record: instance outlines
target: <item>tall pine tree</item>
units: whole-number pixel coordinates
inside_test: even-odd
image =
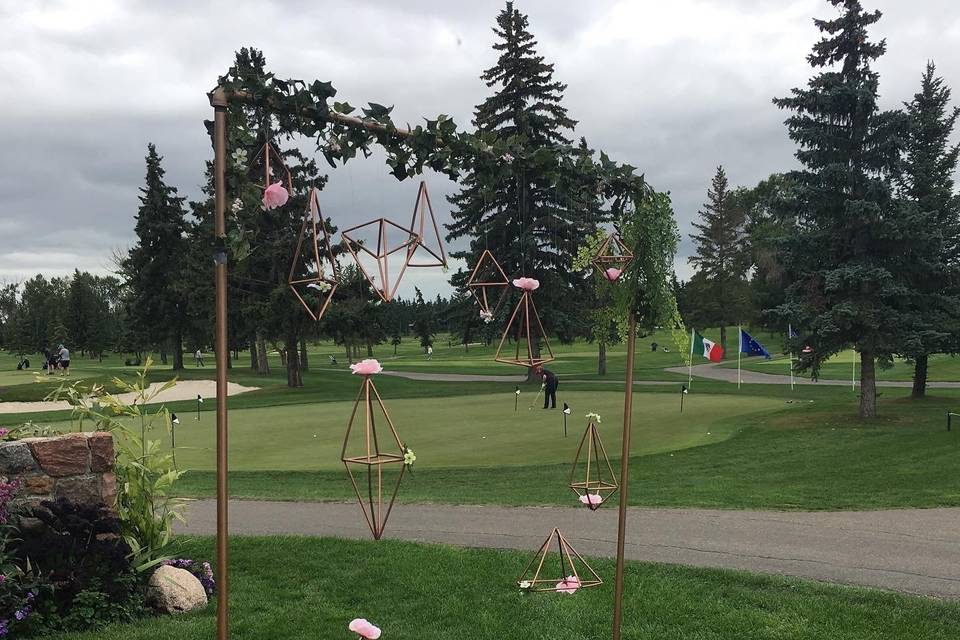
[[[797,195],[800,205],[797,229],[783,240],[783,263],[788,270],[787,302],[778,308],[780,315],[804,332],[803,339],[814,351],[800,360],[799,367],[817,372],[824,359],[852,345],[859,351],[861,363],[860,417],[876,416],[875,366],[878,358],[888,360],[896,351],[905,320],[903,309],[906,290],[902,278],[903,258],[916,232],[914,221],[892,196],[891,179],[899,158],[904,117],[897,112],[878,111],[878,75],[870,65],[885,52],[885,42],[870,42],[866,29],[881,18],[880,12],[865,12],[858,0],[829,0],[842,11],[836,19],[814,21],[824,35],[807,58],[812,67],[820,70],[804,88],[794,88],[790,97],[774,99],[777,106],[794,112],[786,121],[790,138],[800,146],[795,155],[805,168],[795,173]]]
[[[707,193],[708,200],[699,212],[702,222],[692,223],[697,232],[691,235],[696,251],[688,260],[698,271],[693,289],[697,291],[695,300],[688,299],[688,303],[696,308],[695,316],[702,321],[720,324],[720,343],[726,350],[726,326],[741,320],[748,300],[746,272],[750,264],[750,256],[745,232],[746,212],[744,208],[734,206],[723,166],[718,166]]]
[[[561,104],[566,85],[553,80],[554,67],[535,51],[537,43],[529,29],[528,18],[508,2],[497,18],[495,50],[500,54],[496,64],[480,76],[495,92],[476,107],[473,123],[479,133],[506,140],[514,136],[526,140],[527,154],[523,157],[504,156],[503,161],[512,165],[512,177],[491,188],[472,173],[463,176],[461,191],[448,199],[455,206],[447,240],[470,238],[469,248],[452,253],[453,257],[465,259],[472,269],[484,249],[490,249],[509,277],[528,276],[541,281],[536,300],[546,331],[557,334],[560,339],[569,338],[576,323],[576,311],[571,305],[573,288],[588,286],[587,282],[569,269],[581,237],[595,229],[598,213],[591,207],[578,206],[574,194],[557,193],[549,176],[550,169],[537,160],[536,150],[541,147],[571,144],[568,135],[576,124]],[[453,286],[462,288],[466,275],[462,273],[451,278]]]
[[[960,266],[957,253],[960,248],[960,197],[954,190],[953,175],[957,168],[960,145],[951,145],[950,140],[960,111],[958,107],[950,108],[951,90],[936,73],[935,65],[929,61],[922,78],[920,91],[905,105],[909,123],[906,152],[899,182],[901,195],[917,206],[928,243],[910,264],[911,320],[903,354],[914,359],[913,398],[925,395],[929,354],[940,352],[956,353],[960,348]]]
[[[173,366],[175,370],[183,368],[183,331],[187,301],[180,290],[182,282],[182,267],[186,251],[184,198],[179,196],[176,188],[166,184],[164,178],[165,172],[161,165],[162,159],[152,142],[147,148],[145,185],[141,187],[140,206],[136,218],[135,232],[138,239],[121,266],[127,281],[129,297],[130,321],[136,324],[151,345],[164,351],[169,347],[173,352]]]

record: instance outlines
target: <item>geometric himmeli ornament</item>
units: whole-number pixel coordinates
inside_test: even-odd
[[[337,288],[339,279],[338,266],[331,254],[332,246],[325,222],[320,211],[318,199],[319,190],[315,187],[311,189],[308,209],[305,213],[297,245],[288,278],[288,286],[314,321],[319,321],[328,307]]]
[[[595,253],[592,262],[597,271],[606,279],[611,282],[616,281],[634,257],[632,253],[621,240],[618,234],[614,231],[606,238]]]
[[[410,229],[419,236],[419,241],[415,244],[408,247],[407,267],[447,267],[447,260],[425,182],[421,181],[418,192]]]
[[[525,289],[504,331],[495,356],[495,361],[515,365],[533,368],[555,359],[532,299],[532,292]],[[514,354],[504,353],[504,346],[508,343],[508,338],[512,338],[515,346]],[[542,347],[538,350],[534,349],[540,342],[542,337]]]
[[[547,592],[572,593],[580,588],[600,586],[604,583],[599,576],[570,544],[557,528],[554,528],[517,580],[518,586],[523,590],[531,592]],[[547,559],[552,541],[555,541],[560,561],[558,574],[548,573],[549,577],[541,577],[541,572]],[[530,570],[536,563],[536,569],[531,575]]]
[[[289,194],[293,192],[292,175],[276,148],[270,141],[266,141],[251,163],[250,170],[255,182],[261,189],[265,189],[271,184],[280,181]]]
[[[509,281],[499,264],[490,251],[485,249],[481,255],[467,282],[467,286],[479,304],[482,311],[490,316],[495,315],[506,298],[506,294]]]
[[[420,235],[385,218],[379,218],[343,231],[341,235],[345,245],[356,263],[368,280],[375,293],[385,302],[390,302],[395,295],[411,255],[410,246],[416,246],[420,241]],[[390,260],[392,256],[400,251],[404,262],[394,277],[390,272]],[[362,258],[373,259],[376,263],[376,273],[370,273],[363,263]],[[364,241],[363,234],[373,235],[372,242]]]
[[[618,490],[618,485],[614,471],[603,446],[596,424],[591,419],[579,445],[569,479],[569,487],[580,497],[580,501],[594,511]],[[584,454],[583,464],[581,460],[581,454]]]
[[[380,540],[395,500],[405,468],[404,459],[405,449],[369,374],[365,376],[351,415],[342,450],[341,459],[348,473],[367,524],[375,540]],[[384,491],[389,493],[385,509],[384,507]],[[363,423],[359,422],[358,415],[362,415]]]

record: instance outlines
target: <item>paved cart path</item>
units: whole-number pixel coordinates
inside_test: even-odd
[[[737,369],[721,367],[722,363],[705,363],[692,366],[692,372],[695,377],[724,381],[737,384]],[[741,370],[741,379],[743,383],[752,384],[767,384],[790,385],[790,375],[761,373],[752,371]],[[815,381],[795,375],[795,385],[851,386],[851,380],[831,379],[822,379]],[[912,381],[893,381],[877,380],[877,387],[889,387],[912,388]],[[946,388],[955,389],[960,388],[960,382],[951,381],[949,382],[927,382],[928,388]],[[671,367],[664,370],[668,372],[687,375],[688,367]]]
[[[630,559],[708,567],[718,567],[794,576],[960,600],[960,508],[850,512],[770,512],[691,509],[630,509],[626,554]],[[616,542],[616,509],[603,508],[594,513],[584,508],[466,506],[397,504],[386,528],[386,537],[463,546],[536,550],[553,526],[558,526],[583,555],[613,556]],[[267,535],[284,534],[368,539],[370,535],[356,503],[303,503],[234,500],[230,505],[231,534]],[[179,527],[180,532],[209,535],[216,531],[215,501],[199,499],[188,506],[188,525]]]

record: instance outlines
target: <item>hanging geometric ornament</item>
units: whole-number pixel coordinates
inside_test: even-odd
[[[532,292],[539,287],[539,282],[531,278],[522,277],[513,281],[514,285],[524,291],[504,331],[495,356],[495,361],[510,364],[527,367],[534,367],[555,360],[532,298]],[[503,354],[503,349],[511,336],[515,346],[513,357]],[[539,344],[542,337],[543,348],[538,351],[534,347]]]
[[[554,528],[518,578],[517,585],[521,590],[529,592],[553,592],[565,594],[574,594],[578,589],[599,586],[604,583],[599,576],[570,544],[557,528]],[[547,560],[551,543],[555,539],[559,558],[559,572],[548,577],[541,577],[541,572]],[[531,576],[530,571],[535,563],[536,568]]]
[[[383,370],[377,360],[367,359],[351,366],[352,372],[364,378],[352,412],[342,448],[341,459],[348,473],[366,521],[375,540],[380,540],[393,505],[406,467],[405,456],[408,450],[402,443],[370,376]],[[388,492],[388,502],[384,510],[384,491]],[[363,416],[362,426],[358,414]]]
[[[311,189],[308,209],[305,213],[296,249],[293,258],[288,278],[288,286],[314,321],[319,321],[327,309],[338,286],[339,275],[337,262],[332,258],[332,246],[325,222],[321,214],[318,199],[319,190],[315,187]]]
[[[409,248],[419,242],[421,236],[385,218],[379,218],[343,231],[341,235],[347,249],[369,282],[374,292],[385,302],[390,302],[395,295],[407,266],[410,255]],[[392,255],[402,251],[403,264],[393,280],[390,271],[390,260]],[[372,273],[374,266],[375,262],[376,272]]]
[[[505,300],[509,281],[506,275],[490,251],[485,249],[481,255],[467,282],[467,286],[479,304],[481,309],[480,316],[486,322],[490,322]]]
[[[425,181],[421,181],[419,188],[410,229],[419,236],[418,242],[408,248],[407,267],[440,267],[447,268],[447,261],[438,226],[435,219]],[[426,224],[429,215],[430,226]]]
[[[592,260],[593,265],[604,278],[611,282],[617,281],[634,257],[632,253],[622,241],[615,231],[608,236],[598,248]]]
[[[252,178],[259,187],[264,190],[263,204],[267,211],[284,205],[293,189],[291,172],[284,162],[280,154],[271,142],[267,141],[263,145],[251,164],[250,171]]]
[[[618,485],[615,474],[599,435],[598,429],[595,422],[591,419],[581,439],[569,478],[569,486],[578,495],[580,502],[586,505],[592,511],[596,510],[617,491]],[[585,454],[583,463],[581,465],[581,454]]]

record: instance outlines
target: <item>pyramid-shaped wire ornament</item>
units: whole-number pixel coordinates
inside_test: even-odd
[[[533,592],[562,592],[560,583],[565,582],[568,577],[576,577],[576,588],[588,588],[602,585],[603,581],[584,559],[570,544],[558,529],[554,528],[528,564],[518,579],[516,584],[523,590]],[[557,551],[559,558],[559,574],[548,577],[541,576],[549,555],[552,542],[556,542]],[[531,569],[535,564],[537,568],[531,573]]]
[[[481,255],[467,282],[467,286],[479,304],[482,311],[494,316],[506,299],[506,295],[509,280],[491,252],[485,249]]]
[[[393,300],[411,255],[409,247],[419,242],[419,235],[412,231],[384,218],[379,218],[343,231],[341,236],[347,249],[377,295],[386,303]],[[372,249],[357,239],[361,231],[372,227],[376,224],[376,241]],[[391,256],[402,251],[403,263],[394,279],[390,271]],[[377,266],[377,274],[370,274],[363,264],[360,255],[365,255],[375,259]],[[399,230],[405,240],[389,245],[387,236],[390,229]],[[377,277],[381,284],[377,285]]]
[[[314,321],[319,321],[329,306],[338,285],[339,279],[338,265],[332,256],[332,243],[320,210],[318,198],[319,191],[315,186],[310,193],[308,209],[305,213],[288,278],[288,286]]]
[[[255,178],[257,186],[263,189],[276,182],[280,182],[289,193],[293,193],[292,174],[274,145],[268,139],[254,158],[251,164],[250,172]]]
[[[595,422],[591,419],[580,441],[569,478],[569,487],[580,497],[580,501],[594,512],[618,490],[617,479],[602,442]]]
[[[414,209],[410,230],[419,236],[418,243],[408,246],[407,266],[416,268],[423,267],[441,267],[446,268],[448,265],[443,243],[433,211],[425,181],[421,181]],[[422,251],[430,256],[417,256]],[[434,247],[429,246],[435,243]]]
[[[370,376],[366,375],[356,399],[344,440],[341,457],[349,476],[367,524],[375,540],[380,540],[394,503],[406,466],[404,462],[404,447]],[[384,475],[384,467],[388,465],[397,465],[396,480],[393,484]],[[382,413],[383,421],[378,427],[376,416],[377,410]],[[389,495],[384,509],[385,490]],[[355,426],[362,414],[363,423]]]
[[[507,324],[495,355],[495,361],[510,364],[527,367],[536,367],[555,359],[539,317],[530,291],[524,291]],[[512,358],[509,353],[504,354],[504,346],[509,350],[508,338],[513,338],[514,347]],[[542,337],[542,345],[539,351],[535,351],[534,347]]]
[[[592,263],[599,273],[606,279],[612,282],[617,280],[629,264],[634,258],[632,253],[623,242],[615,230],[601,243],[593,257]]]

